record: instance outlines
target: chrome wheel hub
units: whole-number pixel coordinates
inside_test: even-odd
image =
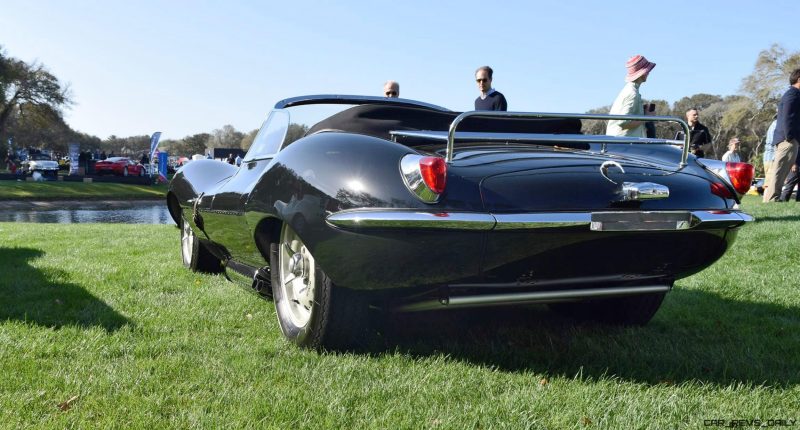
[[[279,253],[280,286],[285,305],[293,324],[299,327],[304,327],[310,320],[314,304],[315,264],[313,257],[295,232],[288,226],[284,226],[281,236],[281,241]]]
[[[303,255],[299,252],[293,254],[290,258],[288,268],[289,272],[297,277],[304,277],[304,264]]]
[[[183,262],[185,266],[189,267],[191,262],[192,252],[195,238],[193,233],[189,224],[185,219],[182,223],[181,250]]]

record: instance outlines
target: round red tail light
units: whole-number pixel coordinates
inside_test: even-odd
[[[444,159],[439,157],[422,157],[419,161],[421,175],[424,182],[434,193],[439,194],[444,192],[446,184],[446,180],[447,166]]]
[[[745,194],[750,188],[754,174],[754,168],[751,164],[738,162],[728,162],[726,165],[726,170],[730,178],[732,187],[733,186],[737,193],[741,194]]]
[[[727,186],[720,182],[711,183],[711,191],[712,193],[725,199],[733,199],[735,198],[733,194]]]

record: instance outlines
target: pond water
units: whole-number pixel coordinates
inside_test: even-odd
[[[140,202],[134,201],[132,202],[103,202],[91,203],[59,202],[12,204],[3,205],[4,202],[0,202],[0,222],[60,223],[115,223],[138,224],[166,224],[175,225],[163,201],[148,201]]]

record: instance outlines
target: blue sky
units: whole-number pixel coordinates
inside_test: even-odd
[[[700,92],[723,95],[736,94],[743,77],[751,72],[758,52],[777,42],[792,52],[800,49],[797,27],[789,17],[798,7],[788,2],[703,1],[637,2],[627,1],[499,2],[477,1],[194,1],[0,1],[0,43],[8,55],[27,61],[39,60],[71,88],[76,104],[64,114],[72,128],[102,137],[140,135],[162,130],[164,140],[212,130],[230,124],[244,132],[257,128],[277,100],[298,95],[322,93],[381,95],[383,81],[393,78],[401,83],[401,95],[458,110],[470,110],[477,93],[473,71],[486,63],[495,69],[494,86],[507,96],[510,111],[581,112],[611,103],[624,83],[624,62],[639,52],[658,65],[642,89],[643,97],[671,101]]]

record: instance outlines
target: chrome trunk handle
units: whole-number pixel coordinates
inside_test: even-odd
[[[668,198],[670,193],[669,188],[665,185],[647,182],[624,182],[622,185],[622,189],[623,201],[635,201],[661,199]]]

